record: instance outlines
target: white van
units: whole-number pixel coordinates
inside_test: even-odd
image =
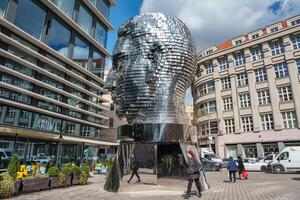
[[[274,160],[270,162],[268,166],[269,170],[276,172],[274,173],[289,172],[293,172],[300,171],[300,146],[296,146],[292,147],[287,147],[282,150],[274,159]]]
[[[211,160],[222,164],[223,161],[215,155],[214,151],[210,148],[200,148],[200,154],[201,158],[205,158]]]

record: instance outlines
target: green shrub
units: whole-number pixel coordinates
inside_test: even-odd
[[[67,175],[71,175],[72,171],[72,168],[68,166],[64,166],[61,171],[64,175],[69,176]]]
[[[51,167],[48,169],[48,173],[49,177],[55,177],[59,175],[59,169],[56,167]]]
[[[81,171],[81,170],[78,166],[74,165],[73,167],[72,165],[72,173],[75,177],[76,176],[80,175]]]
[[[87,176],[89,173],[89,168],[88,164],[84,163],[81,168],[81,173],[82,171],[86,172]]]
[[[79,183],[82,185],[86,185],[87,183],[88,177],[88,173],[85,172],[87,171],[81,171],[79,179]]]
[[[59,175],[59,183],[62,187],[63,186],[65,181],[66,175],[64,173],[60,172]]]
[[[0,199],[5,198],[7,198],[11,197],[14,192],[14,179],[10,176],[8,172],[4,172],[6,173],[1,173],[0,176]]]
[[[18,156],[15,153],[12,157],[12,158],[8,166],[8,170],[7,168],[8,173],[13,179],[15,181],[17,176],[17,172],[18,172],[20,168],[20,164]]]

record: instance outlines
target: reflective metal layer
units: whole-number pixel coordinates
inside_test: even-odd
[[[187,88],[191,85],[196,69],[196,49],[190,33],[184,23],[177,18],[160,13],[150,13],[137,16],[132,18],[126,23],[121,26],[118,32],[118,39],[113,52],[113,66],[109,75],[109,85],[112,90],[112,97],[117,109],[117,113],[119,117],[126,117],[129,123],[172,123],[185,124],[187,120],[184,104],[184,98]]]

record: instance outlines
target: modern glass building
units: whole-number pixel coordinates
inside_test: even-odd
[[[201,147],[211,146],[220,157],[236,157],[239,153],[245,157],[262,157],[272,153],[277,153],[287,146],[300,146],[300,30],[300,15],[298,15],[229,40],[221,44],[207,48],[201,51],[198,58],[198,66],[197,77],[193,86],[194,107],[199,140]]]
[[[88,152],[93,152],[93,156],[97,156],[99,147],[103,146],[115,145],[115,143],[106,140],[102,135],[103,129],[108,129],[108,119],[102,112],[110,109],[102,105],[105,100],[103,96],[104,72],[105,58],[111,55],[106,48],[107,32],[113,28],[108,20],[110,7],[115,6],[114,0],[0,0],[0,148],[6,151],[16,151],[20,157],[26,160],[30,160],[31,156],[43,154],[52,158],[58,163],[79,160],[88,156]],[[85,151],[88,146],[91,151]]]

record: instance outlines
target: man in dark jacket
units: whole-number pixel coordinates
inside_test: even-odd
[[[243,160],[240,154],[238,157],[237,164],[238,162],[238,169],[239,179],[241,179],[242,172],[243,172],[245,168],[244,165]]]
[[[194,155],[192,151],[188,151],[187,155],[188,157],[187,168],[188,180],[188,184],[187,191],[185,197],[185,199],[188,199],[190,196],[191,189],[193,181],[195,181],[196,186],[198,191],[198,197],[201,197],[201,188],[199,180],[200,176],[200,174],[199,170],[201,169],[201,165],[197,160]]]
[[[138,163],[136,159],[134,154],[132,154],[132,158],[130,166],[132,171],[132,173],[130,179],[127,181],[129,184],[134,175],[136,175],[138,179],[137,183],[138,182],[141,182],[140,177],[138,173],[138,168],[139,170],[138,165]]]
[[[229,163],[228,161],[227,169],[229,170],[229,175],[230,181],[234,183],[235,181],[236,183],[236,177],[237,167],[236,163],[230,155],[229,159]]]

